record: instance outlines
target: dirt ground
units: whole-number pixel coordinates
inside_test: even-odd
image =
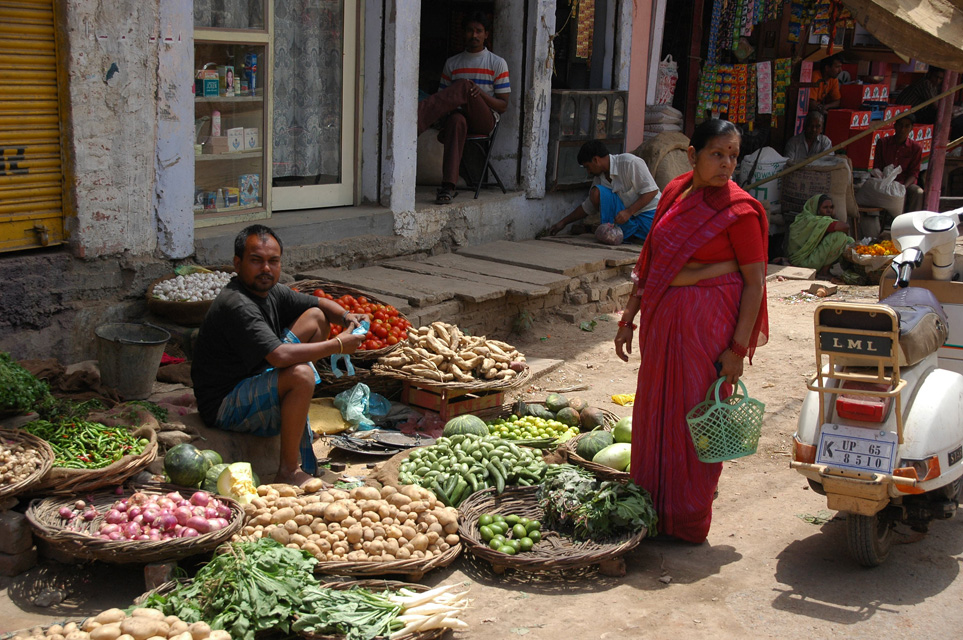
[[[593,569],[539,576],[517,573],[495,575],[486,564],[464,555],[451,566],[426,575],[425,584],[471,581],[474,604],[465,618],[471,629],[456,636],[482,639],[527,638],[688,638],[873,639],[925,637],[963,627],[963,585],[958,579],[963,553],[963,517],[933,524],[925,539],[895,546],[887,563],[875,569],[862,569],[847,556],[843,517],[826,510],[825,499],[811,491],[803,477],[789,468],[790,441],[813,362],[812,314],[817,299],[799,294],[807,282],[769,282],[770,343],[759,351],[744,379],[751,394],[766,403],[766,421],[758,455],[725,463],[708,541],[702,545],[646,540],[626,556],[627,572],[623,578],[604,577]],[[635,392],[638,356],[626,365],[615,357],[612,343],[617,315],[598,318],[592,333],[551,318],[537,318],[526,334],[508,338],[529,356],[564,359],[565,364],[521,391],[523,399],[540,400],[550,391],[584,384],[589,388],[572,393],[623,416],[631,410],[612,403],[611,394]],[[0,632],[91,614],[111,606],[126,606],[144,589],[141,570],[97,565],[86,567],[45,564],[14,580],[0,579]],[[31,604],[36,594],[55,587],[68,594],[64,602],[44,609]],[[836,298],[871,299],[874,289],[841,286]]]

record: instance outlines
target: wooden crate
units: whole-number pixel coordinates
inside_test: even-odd
[[[504,404],[504,390],[488,391],[467,391],[442,388],[425,388],[405,380],[402,391],[402,402],[410,406],[431,411],[438,413],[442,420],[447,421],[453,417],[499,406]]]

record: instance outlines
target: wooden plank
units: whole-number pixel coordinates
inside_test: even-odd
[[[424,263],[446,268],[451,271],[464,273],[471,277],[486,275],[516,282],[522,285],[532,285],[534,292],[546,286],[551,292],[562,289],[568,285],[570,278],[561,275],[540,270],[518,267],[488,260],[448,253],[425,258]]]
[[[393,260],[385,263],[386,267],[465,281],[471,283],[482,283],[500,288],[503,296],[507,294],[528,297],[535,297],[547,295],[551,292],[549,287],[513,281],[481,273],[473,273],[466,271],[456,270],[446,266],[441,266],[425,262],[417,262],[406,260]]]
[[[604,249],[623,252],[631,254],[637,258],[642,248],[642,244],[629,243],[618,245],[604,245],[598,242],[593,234],[581,234],[577,235],[544,236],[539,240],[577,246],[588,248]]]
[[[393,306],[401,313],[406,314],[410,312],[412,308],[411,303],[405,298],[398,297],[394,295],[359,287],[355,287],[362,291],[376,296],[380,302]],[[294,274],[295,281],[308,280],[323,280],[327,282],[334,282],[325,278],[321,278],[313,273],[299,272]]]
[[[603,270],[607,267],[607,259],[611,257],[608,252],[590,248],[573,247],[567,251],[561,251],[551,243],[535,240],[519,242],[499,241],[478,246],[461,248],[457,251],[458,255],[469,256],[512,265],[562,274],[569,277],[574,277]]]
[[[504,296],[504,289],[488,284],[435,276],[387,268],[380,266],[373,266],[349,271],[324,269],[308,272],[310,277],[343,284],[375,293],[383,293],[405,298],[415,307],[423,307],[453,299],[482,302]]]

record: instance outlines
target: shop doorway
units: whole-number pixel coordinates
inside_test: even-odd
[[[275,0],[272,80],[274,97],[271,118],[272,134],[272,209],[277,211],[321,207],[352,205],[355,199],[356,167],[357,60],[358,0]]]

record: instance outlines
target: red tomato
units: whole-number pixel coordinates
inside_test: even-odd
[[[395,335],[389,335],[386,340],[387,345],[394,345],[398,343],[399,342],[399,338]]]
[[[378,339],[385,339],[388,335],[388,329],[382,324],[376,324],[372,326],[372,331]]]
[[[320,288],[313,290],[313,296],[320,298],[325,296],[325,292],[321,289]]]

